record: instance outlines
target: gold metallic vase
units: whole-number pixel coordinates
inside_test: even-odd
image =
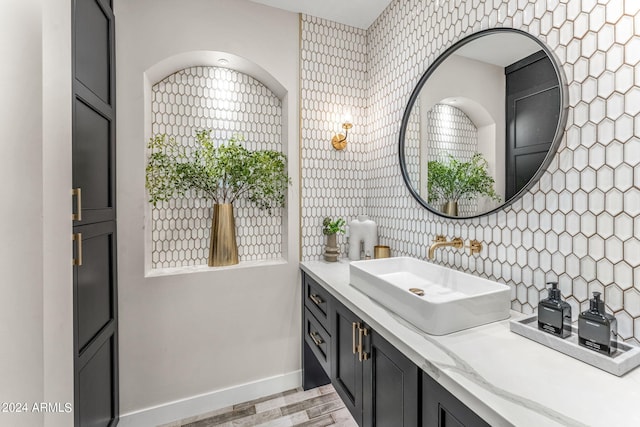
[[[450,216],[458,216],[458,202],[456,201],[449,201],[444,204],[443,205],[442,212]]]
[[[210,246],[208,264],[211,267],[224,266],[238,264],[238,254],[235,231],[235,224],[232,204],[215,204],[213,207],[213,213],[210,238]]]

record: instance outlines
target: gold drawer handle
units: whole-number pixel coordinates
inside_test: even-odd
[[[73,259],[73,261],[72,265],[77,266],[82,266],[82,233],[74,233],[72,236],[72,240],[76,243],[77,257]]]
[[[72,214],[72,220],[75,221],[81,221],[82,219],[82,196],[81,189],[79,186],[78,188],[72,189],[72,197],[76,197],[76,212]]]
[[[316,346],[319,346],[324,343],[324,342],[320,336],[315,332],[311,331],[309,334]]]
[[[355,354],[358,352],[358,348],[356,344],[356,329],[360,329],[360,324],[355,322],[353,322],[352,325],[352,344],[353,354]]]
[[[317,305],[320,305],[324,303],[324,300],[317,295],[313,294],[310,294],[309,298]]]
[[[363,336],[368,336],[368,329],[364,328],[359,328],[359,330],[358,337],[359,335],[358,344],[358,353],[359,361],[361,362],[367,360],[368,360],[369,356],[364,350],[363,343]]]

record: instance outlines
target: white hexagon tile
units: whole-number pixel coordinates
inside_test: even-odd
[[[366,156],[368,144],[367,135],[367,31],[309,16],[303,16],[301,23],[301,100],[301,189],[302,259],[319,259],[323,253],[324,239],[322,232],[322,222],[324,217],[351,219],[362,213],[366,213],[367,199],[367,171]],[[337,152],[331,145],[331,137],[338,132],[344,132],[341,127],[341,118],[346,112],[353,116],[353,128],[349,130],[346,149]],[[338,236],[341,253],[345,253],[345,236]]]
[[[563,296],[568,299],[576,314],[587,306],[591,291],[603,292],[608,309],[617,315],[621,339],[640,340],[640,97],[640,2],[636,0],[473,0],[405,1],[395,0],[366,31],[303,15],[301,25],[302,259],[319,259],[322,252],[321,218],[326,215],[350,218],[365,211],[378,223],[381,244],[391,245],[392,254],[425,258],[428,246],[436,234],[483,240],[486,249],[476,258],[451,248],[437,253],[437,262],[511,285],[513,309],[527,313],[534,312],[547,280],[558,280]],[[398,139],[402,115],[412,89],[429,65],[454,42],[474,32],[493,27],[514,27],[538,37],[556,54],[568,79],[569,111],[565,135],[550,166],[538,183],[516,203],[494,214],[467,220],[449,220],[434,215],[419,206],[405,187],[398,164]],[[334,152],[328,141],[339,126],[339,115],[344,108],[351,108],[354,119],[353,141],[344,152]]]

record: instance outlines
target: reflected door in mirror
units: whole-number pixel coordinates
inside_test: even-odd
[[[544,160],[553,142],[560,111],[560,90],[557,77],[550,59],[543,51],[539,51],[505,68],[506,82],[506,117],[508,125],[506,141],[506,179],[505,198],[510,199],[531,180]]]

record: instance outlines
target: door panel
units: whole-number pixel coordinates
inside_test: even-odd
[[[549,110],[549,105],[559,105],[560,99],[560,94],[558,86],[549,89],[527,95],[515,100],[514,110],[515,134],[516,138],[514,142],[515,149],[522,148],[533,147],[540,144],[552,144],[555,133],[555,128],[551,120],[557,122],[559,114],[559,110],[548,114],[541,114],[541,111]],[[541,121],[541,118],[546,119]]]
[[[506,120],[507,124],[505,170],[505,200],[511,198],[533,178],[551,146],[560,114],[560,90],[553,65],[545,53],[541,51],[505,68],[506,86]]]
[[[460,421],[444,407],[440,407],[439,422],[439,427],[466,427]]]
[[[113,180],[111,166],[113,162],[112,155],[113,151],[112,146],[111,121],[81,100],[76,98],[74,108],[73,160],[73,187],[82,189],[82,198],[81,202],[82,220],[77,224],[83,224],[113,219],[113,191],[112,184]]]
[[[419,421],[419,369],[415,364],[373,330],[369,337],[369,347],[370,359],[364,362],[364,369],[363,418],[365,426],[390,427],[409,427],[417,426]]]
[[[83,368],[79,371],[79,393],[80,397],[79,404],[76,409],[79,413],[79,425],[83,427],[104,427],[109,426],[111,421],[114,417],[114,404],[113,399],[115,394],[113,388],[114,385],[110,373],[114,366],[115,362],[115,350],[113,340],[109,339],[103,344]]]
[[[353,351],[354,338],[353,331],[354,331],[353,324],[357,324],[361,321],[352,313],[340,304],[335,304],[334,317],[332,320],[333,329],[332,334],[332,362],[331,366],[332,372],[331,379],[334,387],[351,413],[356,422],[361,426],[362,418],[362,362],[359,361],[357,356]]]
[[[423,372],[422,377],[422,427],[491,427],[487,423],[448,391],[427,374]]]
[[[82,233],[82,249],[83,265],[77,268],[76,292],[78,343],[78,348],[81,353],[87,343],[103,329],[109,321],[115,318],[113,298],[115,294],[115,272],[111,270],[115,263],[115,228],[113,222],[107,222],[94,225],[76,227],[76,233]]]
[[[74,191],[73,206],[74,259],[74,357],[75,425],[83,427],[116,426],[119,416],[118,377],[118,342],[115,183],[115,116],[114,19],[111,0],[72,0],[73,68],[73,124],[72,147],[73,187],[82,191]]]
[[[402,400],[403,392],[403,376],[402,372],[387,355],[381,352],[376,352],[375,361],[372,358],[372,364],[375,364],[374,368],[375,381],[371,383],[374,388],[373,393],[373,401],[376,425],[383,426],[389,426],[404,425],[403,409],[403,405],[397,405],[397,400]]]
[[[75,59],[76,79],[82,83],[107,104],[111,104],[111,63],[112,59],[111,52],[111,18],[107,10],[97,0],[75,0]]]
[[[116,250],[115,221],[107,221],[94,224],[74,227],[74,234],[82,237],[77,239],[74,254],[75,259],[82,260],[81,265],[74,266],[74,318],[75,390],[76,400],[75,407],[76,426],[116,425],[119,404],[118,399],[117,321]],[[110,423],[104,424],[102,416],[108,412]]]
[[[514,177],[516,185],[516,188],[521,188],[525,186],[533,175],[534,175],[546,157],[547,151],[545,149],[541,152],[528,153],[514,156]]]

